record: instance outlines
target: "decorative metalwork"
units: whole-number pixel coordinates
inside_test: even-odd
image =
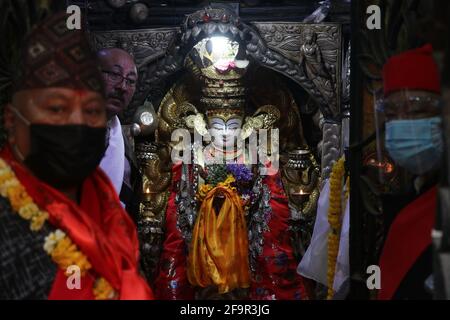
[[[315,210],[319,192],[318,188],[320,180],[320,169],[313,156],[308,148],[300,148],[289,152],[289,161],[284,167],[282,173],[282,179],[285,190],[289,198],[291,205],[295,208],[296,216],[292,216],[294,220],[298,220],[300,215],[315,216]]]
[[[178,185],[178,191],[175,200],[177,207],[177,226],[181,233],[184,239],[187,244],[191,242],[192,236],[192,232],[197,215],[197,202],[195,194],[196,192],[191,181],[193,181],[193,172],[192,168],[187,165],[183,164],[182,167],[181,179]]]
[[[282,171],[282,180],[285,191],[289,199],[289,205],[291,213],[290,226],[292,233],[292,241],[295,255],[299,260],[303,255],[311,240],[316,214],[317,202],[319,197],[320,177],[320,169],[313,156],[308,148],[301,148],[290,152],[288,162],[284,167]]]
[[[126,49],[135,56],[139,69],[140,83],[133,103],[125,113],[125,118],[130,119],[137,106],[142,105],[144,100],[148,98],[158,105],[162,98],[166,79],[183,68],[186,55],[198,41],[206,37],[222,35],[246,44],[246,53],[261,65],[274,70],[292,79],[303,87],[317,102],[325,119],[339,119],[341,80],[341,29],[340,25],[331,23],[311,24],[304,23],[258,22],[244,24],[230,11],[222,8],[200,10],[188,16],[181,28],[171,28],[127,31],[99,32],[93,33],[93,42],[96,48],[118,46]],[[303,47],[306,35],[313,33],[315,53],[303,59],[304,63],[301,63],[302,50],[308,52],[307,48]],[[337,159],[324,151],[322,162],[329,173],[331,163]],[[330,150],[340,155],[340,147],[328,140],[323,151]],[[307,58],[320,58],[321,63],[313,68]],[[304,69],[316,70],[320,76],[316,78],[314,72],[309,73]],[[331,134],[332,137],[338,140],[340,135]]]
[[[162,230],[165,223],[165,213],[169,196],[168,188],[171,182],[171,172],[164,167],[165,161],[168,161],[167,154],[164,154],[164,149],[159,149],[157,145],[153,143],[139,143],[137,146],[136,155],[139,162],[142,178],[142,184],[140,192],[141,197],[139,208],[138,227],[138,232],[143,253],[142,257],[145,275],[150,281],[154,277],[158,263],[162,245],[164,234]]]
[[[269,230],[268,224],[270,221],[272,214],[272,209],[269,202],[271,198],[270,190],[267,186],[262,184],[262,178],[260,175],[255,182],[253,189],[253,192],[260,195],[258,208],[253,212],[249,218],[248,225],[249,253],[250,268],[254,273],[257,269],[257,263],[258,257],[262,254],[264,243],[263,233]]]
[[[330,172],[332,164],[340,155],[340,126],[331,120],[340,120],[340,96],[342,88],[341,67],[341,28],[339,24],[273,23],[257,22],[245,24],[229,10],[208,8],[189,15],[180,28],[105,32],[94,32],[92,37],[95,48],[118,47],[125,49],[134,56],[138,67],[140,80],[133,104],[125,116],[130,120],[137,106],[141,106],[146,99],[158,107],[159,126],[156,135],[156,142],[164,144],[166,154],[170,148],[170,135],[174,128],[187,128],[183,120],[188,114],[198,114],[197,105],[201,91],[197,92],[195,86],[200,74],[191,68],[190,59],[186,59],[196,43],[210,36],[224,36],[243,44],[247,55],[256,66],[249,75],[251,85],[248,89],[247,96],[257,108],[271,106],[279,111],[280,119],[286,119],[278,125],[282,134],[280,147],[286,152],[305,144],[298,107],[289,89],[274,77],[273,70],[287,77],[300,85],[316,102],[325,118],[329,120],[323,127],[324,140],[322,165],[326,168],[324,178]],[[177,208],[177,225],[186,243],[190,242],[197,212],[197,200],[195,196],[200,172],[198,167],[183,165],[181,179],[175,201]],[[147,143],[138,143],[138,158],[146,165],[142,167],[144,176],[143,191],[158,201],[166,198],[171,179],[169,168],[161,168],[161,156]],[[270,191],[260,181],[254,185],[262,199],[249,217],[250,262],[253,271],[256,267],[256,262],[264,244],[262,235],[270,218]],[[305,248],[308,244],[314,218],[312,213],[318,198],[319,167],[310,153],[313,170],[307,172],[311,188],[309,205],[300,207],[311,213],[298,216],[298,206],[291,206],[293,214],[290,229],[298,237],[293,240]],[[270,99],[260,79],[270,74],[276,83]],[[168,92],[165,81],[181,70],[191,71],[182,74]],[[146,229],[143,224],[144,237],[159,229],[153,225]],[[152,211],[144,200],[141,213],[144,218],[146,210]],[[155,242],[144,244],[149,251]],[[303,252],[303,248],[296,248],[297,256]],[[163,211],[158,211],[153,213],[157,216]],[[148,223],[156,222],[143,218]],[[167,165],[172,164],[167,158]]]
[[[349,40],[348,44],[343,65],[342,80],[342,109],[347,110],[345,109],[350,109],[350,98],[351,90],[350,92],[351,74],[351,43]]]
[[[341,155],[341,124],[332,122],[325,121],[323,125],[323,132],[322,155],[322,162],[321,166],[322,170],[322,178],[324,182],[330,176],[332,167],[337,160]]]
[[[317,90],[321,93],[319,95],[328,103],[327,109],[323,106],[320,107],[326,118],[336,116],[339,112],[339,87],[336,81],[340,76],[340,46],[341,32],[340,25],[336,24],[316,24],[272,22],[268,23],[257,22],[253,23],[267,44],[267,47],[295,62],[295,68],[300,68],[302,75],[314,84],[309,84],[310,90],[305,88],[308,92]],[[295,79],[295,70],[289,71]],[[311,96],[315,97],[317,94],[312,93]],[[323,104],[319,98],[318,103]]]
[[[324,96],[320,89],[307,76],[298,62],[291,58],[299,56],[301,41],[297,30],[313,29],[317,35],[317,43],[321,50],[326,67],[333,79],[339,79],[340,43],[341,32],[339,25],[327,24],[320,25],[304,24],[275,24],[284,32],[274,38],[294,36],[295,41],[291,45],[296,45],[297,49],[293,47],[280,50],[278,46],[267,44],[259,29],[266,30],[269,24],[255,22],[256,29],[252,26],[240,22],[239,18],[225,9],[206,9],[206,11],[201,10],[187,17],[181,29],[173,28],[126,31],[100,32],[93,33],[93,42],[95,48],[118,46],[127,50],[135,56],[139,69],[140,85],[136,93],[133,105],[141,105],[150,94],[153,102],[161,98],[162,85],[167,78],[182,69],[186,55],[192,48],[195,43],[206,37],[222,35],[246,44],[247,53],[262,65],[281,73],[297,82],[315,99],[319,102],[323,113],[326,117],[334,117],[338,116],[339,99],[333,99],[329,96]],[[335,97],[339,97],[339,86],[335,83]],[[336,53],[333,59],[333,49]]]
[[[349,147],[350,135],[350,92],[351,60],[350,62],[351,54],[351,44],[349,41],[348,47],[344,61],[343,65],[342,84],[342,106],[341,137],[341,150],[345,151]]]
[[[121,48],[129,52],[134,58],[138,68],[149,63],[162,56],[167,50],[180,28],[158,28],[156,29],[119,30],[109,31],[95,31],[90,33],[91,38],[91,42],[95,50],[99,50],[105,48]]]

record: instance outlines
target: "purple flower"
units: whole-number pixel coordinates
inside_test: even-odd
[[[227,167],[227,171],[231,173],[233,175],[237,182],[243,183],[247,183],[252,181],[253,177],[253,175],[249,168],[245,165],[241,164],[228,164]]]

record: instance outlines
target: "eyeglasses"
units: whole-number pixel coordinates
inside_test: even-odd
[[[103,73],[107,74],[109,80],[112,81],[113,84],[117,84],[121,83],[125,80],[126,85],[129,87],[135,87],[137,82],[135,79],[126,78],[119,73],[111,71],[106,70],[102,70]]]

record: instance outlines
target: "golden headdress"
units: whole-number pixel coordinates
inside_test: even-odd
[[[237,115],[244,116],[247,92],[244,80],[249,62],[246,60],[237,60],[236,58],[239,48],[239,44],[225,37],[214,37],[203,39],[194,47],[193,58],[191,65],[200,77],[201,81],[201,93],[200,102],[206,116],[217,116],[226,120]]]

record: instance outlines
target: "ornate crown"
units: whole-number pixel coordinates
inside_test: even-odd
[[[225,74],[221,74],[215,70],[214,66],[209,67],[201,70],[202,74],[202,80],[203,84],[202,91],[202,96],[200,100],[208,116],[209,115],[222,110],[232,110],[238,113],[243,113],[246,103],[246,89],[242,81],[243,74],[238,71],[232,70]]]
[[[244,77],[246,73],[248,64],[248,60],[235,60],[239,49],[239,44],[226,37],[212,37],[204,39],[195,45],[194,50],[194,62],[201,80],[201,96],[200,101],[207,116],[226,113],[231,114],[239,114],[243,115],[246,104],[246,98],[247,94],[244,82]]]

